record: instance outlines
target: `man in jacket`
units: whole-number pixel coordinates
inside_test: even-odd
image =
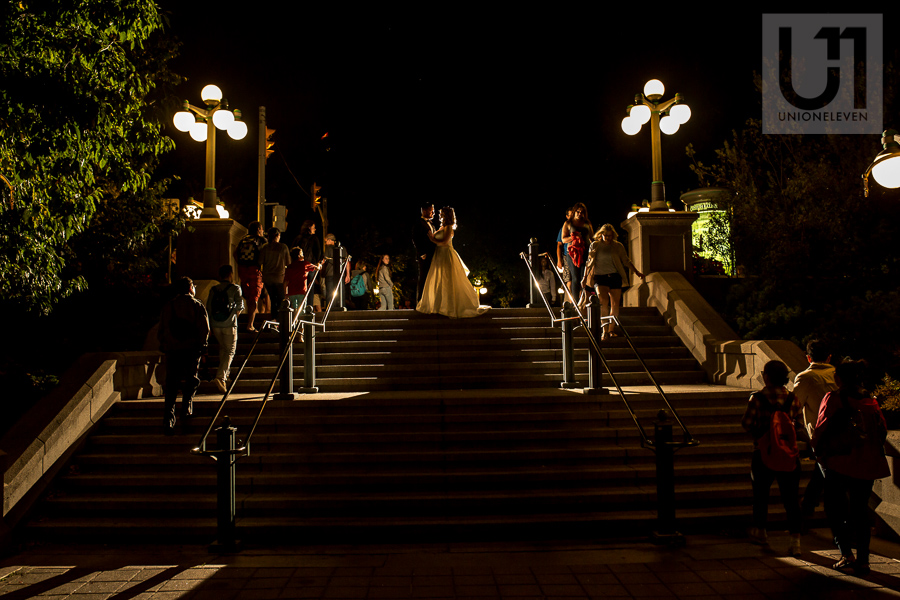
[[[837,389],[835,378],[835,369],[830,363],[831,353],[825,343],[819,340],[811,340],[807,345],[808,368],[796,375],[793,391],[802,410],[804,429],[809,443],[816,425],[821,401],[827,393]],[[801,508],[805,516],[812,516],[822,497],[824,488],[824,477],[820,467],[816,465],[803,496]]]
[[[158,335],[161,350],[166,357],[164,433],[173,436],[176,422],[175,405],[179,388],[183,393],[181,409],[181,415],[184,421],[192,415],[192,398],[201,381],[197,376],[201,355],[206,346],[210,330],[206,309],[194,296],[196,290],[191,278],[183,277],[174,284],[175,297],[165,305],[162,312]]]

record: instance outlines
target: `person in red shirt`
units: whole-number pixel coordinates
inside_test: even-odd
[[[302,248],[295,247],[290,249],[291,262],[286,268],[284,277],[284,281],[287,295],[294,313],[294,319],[296,319],[298,314],[304,310],[307,303],[306,296],[308,289],[307,285],[308,283],[307,276],[310,272],[321,269],[323,261],[318,264],[313,264],[305,260]]]
[[[818,417],[812,440],[818,462],[825,468],[825,509],[829,524],[842,557],[833,567],[837,570],[851,569],[857,576],[869,573],[869,544],[871,535],[868,504],[875,480],[889,476],[890,470],[884,454],[884,443],[887,431],[885,419],[877,403],[862,386],[866,362],[847,360],[836,367],[835,378],[839,390],[827,393],[820,404]],[[854,412],[866,433],[863,439],[857,434],[851,443],[843,443],[837,438],[852,439],[838,434]],[[852,545],[857,547],[857,556],[853,556]]]

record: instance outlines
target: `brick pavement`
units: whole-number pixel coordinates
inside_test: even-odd
[[[83,600],[160,600],[177,599],[206,600],[295,598],[437,598],[448,599],[567,598],[655,598],[748,600],[753,599],[826,600],[900,598],[900,546],[881,540],[873,540],[872,574],[863,579],[839,573],[829,568],[837,557],[826,530],[817,530],[804,537],[804,553],[798,560],[782,555],[788,544],[787,534],[770,533],[771,547],[764,550],[745,540],[719,536],[688,536],[685,547],[672,549],[641,542],[572,542],[390,545],[357,547],[345,546],[249,548],[238,554],[218,556],[199,546],[96,546],[33,545],[0,562],[0,597],[11,600],[29,598]]]

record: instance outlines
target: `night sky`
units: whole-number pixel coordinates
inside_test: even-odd
[[[330,227],[352,251],[352,238],[370,227],[405,251],[410,224],[423,198],[455,207],[459,223],[456,245],[465,261],[465,246],[476,238],[505,255],[516,255],[535,236],[547,247],[555,240],[566,206],[585,201],[595,226],[623,221],[632,204],[650,198],[651,146],[648,126],[632,138],[620,130],[626,107],[648,79],[659,78],[666,86],[665,99],[681,92],[692,109],[692,119],[673,136],[662,136],[663,169],[668,199],[680,208],[679,194],[698,187],[684,149],[691,142],[705,162],[747,118],[760,116],[760,100],[752,76],[761,69],[762,15],[768,12],[829,12],[826,3],[780,3],[771,7],[741,5],[739,16],[722,17],[727,8],[675,16],[680,3],[655,14],[643,3],[621,4],[598,15],[597,8],[509,10],[432,5],[410,11],[372,5],[364,9],[320,10],[297,4],[288,9],[267,9],[267,2],[246,4],[240,12],[204,15],[195,3],[163,1],[174,34],[183,41],[182,55],[171,63],[172,70],[188,78],[178,94],[199,106],[201,88],[208,83],[220,85],[232,108],[241,108],[251,132],[240,142],[218,135],[217,188],[227,207],[245,224],[255,217],[258,106],[266,106],[269,127],[276,129],[274,151],[267,168],[267,200],[288,205],[289,240],[311,213],[306,191],[315,179],[329,200]],[[178,148],[164,166],[183,178],[169,195],[201,199],[203,183],[203,146],[171,127]],[[897,49],[890,33],[896,12],[884,17],[886,59]],[[885,12],[885,6],[855,4],[852,12]],[[860,136],[860,142],[879,150],[877,137]],[[846,2],[831,12],[848,12]]]

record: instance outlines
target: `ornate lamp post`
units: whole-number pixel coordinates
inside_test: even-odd
[[[882,142],[883,150],[876,156],[863,175],[865,194],[866,198],[869,192],[868,177],[870,173],[877,183],[886,188],[893,189],[900,187],[900,142],[900,136],[896,131],[891,129],[883,132]]]
[[[627,107],[628,116],[622,121],[622,130],[629,135],[636,135],[640,130],[642,125],[649,121],[651,125],[652,163],[651,203],[649,207],[651,211],[668,211],[662,177],[660,138],[660,132],[670,135],[675,133],[681,125],[687,122],[692,114],[680,93],[670,100],[662,101],[665,88],[661,81],[654,79],[646,83],[642,94],[635,94],[635,104]]]
[[[183,110],[176,113],[173,120],[176,128],[184,132],[188,132],[195,141],[206,142],[206,162],[205,185],[201,218],[218,218],[215,184],[215,142],[216,128],[226,130],[232,139],[239,140],[247,135],[247,126],[241,119],[241,112],[235,108],[233,114],[228,108],[227,100],[223,100],[221,91],[216,85],[207,85],[201,92],[201,98],[205,105],[205,109],[191,105],[187,100],[184,101]]]

